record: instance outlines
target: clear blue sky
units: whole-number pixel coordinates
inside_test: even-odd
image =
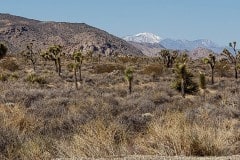
[[[53,21],[82,22],[100,28],[117,36],[121,37],[138,33],[139,32],[151,32],[165,38],[186,39],[193,40],[202,38],[212,40],[221,45],[226,45],[231,41],[236,41],[240,43],[240,0],[1,0],[0,11],[2,13],[8,13],[16,15],[40,20]]]

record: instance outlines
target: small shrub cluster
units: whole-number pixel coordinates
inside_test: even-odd
[[[12,72],[19,70],[19,66],[16,61],[17,60],[15,60],[11,57],[6,57],[5,59],[0,62],[0,67],[3,69],[8,70]]]
[[[123,65],[119,64],[98,64],[94,66],[93,67],[93,72],[97,74],[106,73],[110,73],[114,71],[115,70],[120,70],[122,73],[125,69],[125,67]]]
[[[40,76],[35,73],[30,73],[32,74],[27,75],[26,79],[25,79],[27,82],[41,84],[47,84],[46,78],[42,76]]]
[[[158,76],[163,74],[164,71],[164,67],[162,65],[158,64],[148,64],[150,65],[145,66],[142,71],[141,73],[144,74],[151,75],[155,74],[153,75],[158,75]]]

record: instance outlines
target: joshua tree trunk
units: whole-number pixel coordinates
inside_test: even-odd
[[[132,82],[133,81],[129,80],[129,92],[131,95],[132,91]]]
[[[56,72],[58,72],[58,66],[56,58],[54,61],[55,65]]]
[[[235,63],[235,79],[238,79],[238,75],[237,66]]]
[[[98,63],[100,64],[101,55],[99,53],[98,58]]]
[[[58,73],[59,77],[61,73],[61,61],[59,57],[58,59]]]
[[[185,97],[185,89],[184,86],[185,88],[184,82],[184,78],[182,78],[181,81],[181,94],[184,99]]]
[[[33,66],[34,72],[36,69],[35,63],[37,63],[35,61],[31,59],[31,61]]]
[[[211,71],[211,83],[213,86],[214,82],[214,68],[212,68]]]
[[[75,66],[74,71],[75,83],[76,89],[78,89],[77,76],[77,68]]]
[[[79,66],[79,81],[83,81],[82,80],[81,67],[81,63]]]

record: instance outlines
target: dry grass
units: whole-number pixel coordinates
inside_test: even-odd
[[[217,156],[234,155],[240,153],[240,102],[239,98],[240,94],[239,82],[228,76],[224,77],[217,73],[215,85],[207,85],[207,89],[202,93],[194,95],[187,95],[184,100],[178,92],[170,88],[174,75],[171,69],[166,69],[156,61],[150,59],[146,62],[139,63],[142,59],[132,57],[128,60],[114,62],[103,59],[100,64],[84,62],[82,70],[83,80],[79,85],[79,90],[75,89],[72,72],[66,69],[70,60],[63,60],[63,72],[61,78],[56,74],[52,64],[40,61],[38,63],[36,73],[32,72],[31,65],[19,61],[20,70],[9,71],[3,68],[0,92],[0,159],[40,159],[85,157],[100,158],[128,156],[137,154],[142,155],[176,156],[180,155],[189,156]],[[125,68],[125,62],[134,67],[133,93],[130,95],[122,72]],[[189,65],[189,70],[203,70],[205,66],[196,61]],[[197,81],[199,72],[193,72]],[[153,74],[157,75],[153,82]],[[231,70],[225,74],[231,75]],[[207,73],[207,80],[211,75]],[[41,77],[46,82],[42,83]]]

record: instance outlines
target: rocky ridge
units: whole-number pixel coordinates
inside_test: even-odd
[[[8,46],[10,53],[15,53],[20,52],[25,49],[26,45],[30,43],[33,43],[36,49],[45,49],[51,45],[58,44],[64,46],[65,52],[69,53],[76,49],[82,49],[86,51],[92,51],[100,53],[107,55],[116,54],[125,54],[142,55],[141,51],[125,41],[104,31],[94,27],[88,25],[84,23],[77,23],[55,22],[49,21],[45,22],[11,15],[7,14],[0,14],[0,41],[4,43]]]

